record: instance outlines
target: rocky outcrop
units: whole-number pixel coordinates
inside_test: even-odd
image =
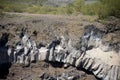
[[[11,48],[11,47],[8,48],[9,62],[14,63],[18,63],[26,65],[24,66],[29,66],[30,64],[30,63],[38,61],[48,61],[64,63],[64,67],[73,66],[77,67],[78,68],[80,67],[92,72],[95,76],[103,80],[116,80],[120,79],[120,61],[119,56],[120,58],[120,53],[119,48],[115,49],[112,49],[115,47],[109,44],[111,43],[104,42],[102,39],[102,38],[105,33],[104,31],[98,29],[91,25],[92,26],[88,26],[85,28],[85,32],[84,34],[80,39],[79,45],[77,48],[77,49],[71,46],[71,40],[64,37],[63,36],[59,37],[58,37],[49,44],[43,47],[42,45],[37,46],[36,42],[30,39],[29,35],[25,34],[23,36],[21,39],[21,41],[16,44],[15,48]],[[66,79],[68,80],[72,80],[71,78],[75,78],[74,77],[70,77],[70,79]],[[116,45],[120,45],[120,44],[116,44]],[[67,78],[69,78],[68,76]]]

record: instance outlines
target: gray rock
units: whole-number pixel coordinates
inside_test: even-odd
[[[37,61],[37,53],[35,53],[31,51],[30,58],[30,62],[34,62]]]
[[[25,56],[25,63],[24,61],[25,66],[29,66],[30,64],[30,60],[28,56]]]
[[[43,61],[49,58],[48,54],[49,50],[44,47],[43,47],[39,49],[39,60],[42,61]]]
[[[82,59],[85,54],[83,52],[80,57],[76,60],[75,65],[76,67],[80,67],[82,65],[81,62],[82,64]]]
[[[92,72],[95,76],[104,80],[115,80],[120,79],[120,58],[119,48],[114,48],[118,50],[116,50],[112,49],[115,47],[109,45],[109,43],[107,43],[103,44],[104,40],[103,42],[102,38],[105,33],[102,31],[98,29],[92,25],[88,25],[90,26],[85,27],[85,31],[84,35],[80,38],[79,46],[79,50],[77,50],[71,46],[71,40],[68,38],[66,38],[63,36],[58,39],[53,40],[51,44],[46,47],[42,47],[38,48],[36,42],[31,40],[29,36],[26,34],[23,36],[21,41],[17,44],[16,45],[14,50],[10,49],[8,50],[0,47],[0,53],[2,53],[0,57],[0,63],[6,62],[8,61],[12,62],[14,59],[14,63],[23,63],[27,66],[30,65],[31,62],[39,60],[40,61],[45,61],[62,62],[65,64],[64,67],[68,67],[68,66],[72,65],[79,68],[80,67]],[[46,78],[45,73],[42,79],[43,80],[51,80],[49,79],[55,80],[59,79],[68,80],[72,80],[77,78],[81,76],[72,73],[74,73],[74,69],[73,71],[66,73],[61,74],[61,76],[60,77],[52,76],[48,75]],[[4,53],[6,54],[3,54]]]
[[[10,63],[14,62],[14,49],[10,47],[8,50],[8,53],[7,51],[9,58],[9,62],[12,62]]]
[[[54,54],[54,48],[51,48],[49,54],[49,59],[47,60],[52,61],[54,61],[54,57],[55,59]]]
[[[22,64],[23,64],[25,59],[25,55],[23,53],[20,57],[20,59],[19,63]]]

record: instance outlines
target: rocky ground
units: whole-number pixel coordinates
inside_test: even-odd
[[[55,36],[59,36],[63,35],[66,36],[68,32],[69,34],[69,35],[72,39],[73,40],[73,44],[75,44],[79,39],[83,32],[83,30],[86,25],[93,24],[96,26],[103,27],[100,23],[94,21],[97,19],[95,16],[90,17],[92,16],[84,16],[80,15],[76,16],[69,16],[65,15],[67,16],[61,15],[52,15],[36,14],[31,14],[23,13],[25,14],[15,13],[9,13],[9,15],[7,15],[1,18],[0,23],[1,28],[0,32],[9,32],[10,34],[10,39],[8,43],[11,42],[12,42],[18,39],[18,38],[14,37],[23,29],[27,29],[27,31],[32,38],[36,40],[38,44],[39,43],[41,42],[47,44],[45,43],[50,43]],[[38,34],[35,36],[34,32]]]
[[[2,16],[0,20],[0,35],[1,37],[3,33],[5,33],[9,35],[8,41],[6,45],[16,45],[16,41],[17,43],[19,40],[18,36],[21,30],[26,31],[31,37],[33,41],[34,39],[37,43],[37,44],[41,43],[46,45],[46,44],[51,42],[56,36],[60,36],[63,35],[72,39],[72,44],[74,47],[78,43],[79,39],[83,34],[84,30],[84,27],[87,25],[93,25],[102,30],[106,32],[106,35],[104,36],[104,40],[113,43],[111,44],[118,43],[120,40],[120,33],[119,21],[118,19],[110,18],[110,20],[105,22],[101,22],[97,20],[97,17],[93,16],[82,16],[84,15],[73,16],[53,15],[36,14],[18,13],[6,13],[6,15]],[[17,64],[13,64],[9,69],[9,73],[6,80],[33,80],[39,80],[42,78],[40,77],[58,76],[63,74],[64,73],[70,73],[72,70],[72,73],[79,74],[80,76],[80,80],[97,80],[92,73],[82,69],[77,69],[71,66],[66,69],[63,68],[63,64],[61,63],[57,64],[59,63],[43,62],[38,62],[36,63],[32,63],[29,67],[25,67],[24,65]],[[113,29],[113,26],[117,26],[115,27]],[[53,80],[52,78],[51,80]],[[77,80],[76,78],[75,80]]]
[[[42,62],[39,62],[31,64],[31,66],[27,67],[23,67],[22,65],[16,64],[12,65],[10,69],[9,68],[9,73],[7,79],[8,80],[43,80],[42,77],[46,78],[48,80],[47,77],[54,77],[62,75],[64,73],[69,73],[69,75],[71,71],[71,75],[73,74],[77,76],[79,75],[81,77],[79,78],[78,76],[78,79],[77,78],[74,80],[97,80],[90,72],[87,73],[81,69],[82,70],[77,70],[76,68],[72,67],[66,68],[68,69],[63,68],[62,64],[58,63],[50,63]],[[57,80],[55,79],[49,79],[52,80]]]

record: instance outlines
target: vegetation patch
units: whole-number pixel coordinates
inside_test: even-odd
[[[31,0],[0,0],[0,14],[3,10],[3,12],[18,12],[20,13],[25,12],[30,13],[45,14],[66,14],[68,15],[73,14],[77,14],[81,13],[87,15],[98,15],[99,17],[99,18],[103,19],[108,17],[110,16],[114,16],[120,18],[120,4],[119,6],[120,0],[99,0],[93,3],[89,4],[85,4],[85,1],[83,0],[76,0],[72,3],[71,3],[66,6],[58,6],[54,7],[52,6],[44,5],[42,4],[46,1],[44,0],[33,0],[35,1]]]

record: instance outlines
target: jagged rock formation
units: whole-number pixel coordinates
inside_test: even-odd
[[[77,67],[81,67],[89,71],[93,72],[94,75],[99,78],[103,80],[116,80],[120,79],[120,52],[119,50],[120,44],[116,44],[118,47],[114,49],[114,46],[109,44],[109,43],[103,41],[102,38],[105,33],[104,31],[98,29],[91,25],[92,26],[88,26],[85,28],[85,32],[83,36],[81,37],[79,45],[77,49],[71,46],[71,40],[67,38],[63,37],[65,36],[58,37],[49,44],[43,47],[42,45],[38,47],[35,41],[32,41],[29,36],[30,35],[24,34],[22,38],[21,36],[21,41],[13,48],[9,47],[8,51],[9,61],[9,62],[14,63],[26,64],[24,65],[29,67],[30,63],[38,61],[48,61],[64,63],[65,64],[64,67],[67,67],[71,65]],[[71,77],[70,79],[66,79],[68,80],[72,80]],[[1,55],[0,57],[2,57]]]

